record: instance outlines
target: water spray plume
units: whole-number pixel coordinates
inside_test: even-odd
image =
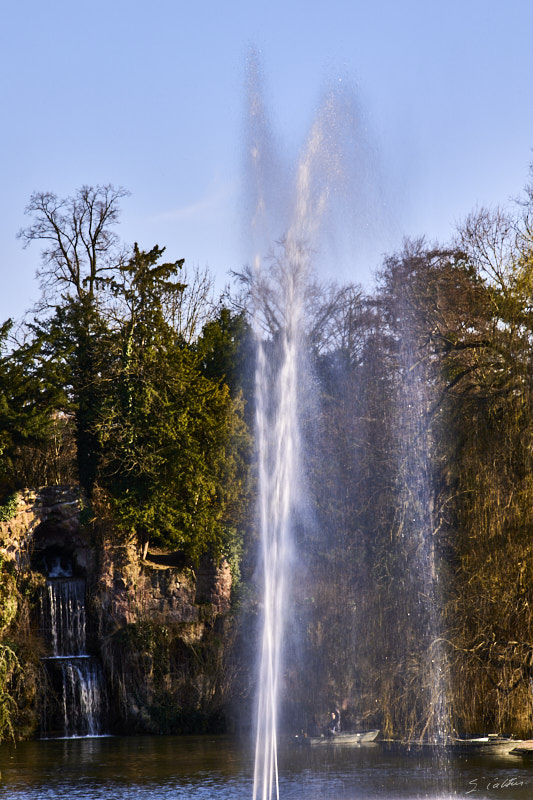
[[[262,155],[271,151],[265,112],[257,85],[252,82],[250,89],[250,183],[254,200],[251,225],[258,244],[251,275],[251,297],[257,341],[256,396],[256,425],[259,491],[259,518],[263,571],[263,611],[257,708],[257,723],[253,799],[260,800],[279,798],[278,762],[278,705],[280,697],[285,625],[291,602],[288,577],[293,551],[293,534],[302,491],[301,481],[302,467],[299,427],[300,391],[303,381],[303,349],[305,337],[304,307],[313,251],[328,205],[334,180],[339,173],[338,147],[332,123],[334,98],[330,98],[316,118],[296,169],[293,189],[290,198],[281,204],[290,210],[288,227],[276,249],[268,232],[280,209],[271,209],[267,201],[275,195],[268,183],[273,177],[265,168],[267,158]],[[270,335],[263,339],[265,328]]]

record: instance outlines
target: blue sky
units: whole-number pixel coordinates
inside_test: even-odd
[[[387,205],[386,220],[368,242],[350,240],[354,252],[328,271],[340,279],[368,282],[381,254],[400,246],[402,237],[422,235],[445,242],[452,234],[456,223],[478,205],[505,204],[520,193],[528,178],[533,146],[533,4],[530,0],[439,2],[416,0],[328,0],[272,0],[268,3],[164,0],[93,0],[89,3],[55,0],[4,0],[0,41],[2,116],[1,129],[0,261],[2,272],[0,319],[19,317],[39,296],[34,277],[39,261],[39,245],[23,250],[15,234],[26,222],[23,211],[33,190],[52,191],[65,197],[84,184],[113,183],[132,192],[123,203],[120,236],[145,248],[166,245],[169,259],[185,258],[189,265],[208,266],[222,288],[231,269],[238,269],[249,259],[245,231],[243,166],[246,60],[251,46],[260,51],[266,99],[282,153],[291,162],[305,138],[326,83],[341,79],[353,83],[362,112],[359,123],[377,155],[372,169]]]

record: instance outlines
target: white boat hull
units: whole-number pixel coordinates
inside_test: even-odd
[[[343,732],[329,735],[315,736],[309,736],[303,735],[295,737],[297,743],[309,746],[351,745],[357,745],[365,743],[374,742],[377,738],[379,734],[380,730],[370,730],[372,731],[352,732]]]

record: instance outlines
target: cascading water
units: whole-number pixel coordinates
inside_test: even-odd
[[[53,657],[76,656],[85,654],[86,638],[85,593],[85,582],[79,579],[54,577],[48,580],[45,588],[45,592],[42,602],[43,619],[44,623],[43,628],[50,641],[52,647]]]
[[[62,697],[64,736],[68,738],[97,736],[101,734],[102,692],[101,689],[102,679],[99,665],[95,658],[87,657],[85,659],[75,658],[64,659],[61,664],[62,684]]]
[[[85,582],[84,578],[73,578],[71,568],[60,568],[55,563],[48,571],[48,579],[43,591],[41,606],[42,628],[45,636],[49,642],[52,652],[46,659],[50,681],[58,697],[55,709],[47,712],[43,725],[44,732],[69,738],[76,737],[95,736],[101,734],[101,718],[103,710],[103,698],[101,669],[97,659],[87,653],[86,635]]]

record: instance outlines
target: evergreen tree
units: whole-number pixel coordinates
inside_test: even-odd
[[[53,414],[62,406],[65,399],[64,387],[55,370],[42,356],[42,340],[37,338],[17,347],[8,345],[8,338],[13,326],[12,320],[8,320],[0,328],[0,485],[4,493],[33,484],[36,478],[43,483],[52,471],[49,463],[47,474],[44,462],[52,455],[47,450],[47,443],[59,425]],[[37,463],[41,468],[41,473],[36,469]]]
[[[238,452],[245,444],[246,434],[242,419],[242,401],[231,398],[228,387],[220,381],[207,378],[201,372],[198,354],[182,340],[167,321],[164,311],[165,299],[186,288],[177,280],[182,262],[158,264],[163,250],[157,247],[146,253],[135,246],[133,256],[110,286],[117,302],[115,327],[107,381],[106,396],[98,429],[104,452],[100,482],[111,494],[115,510],[123,526],[136,533],[146,550],[148,542],[184,550],[193,560],[209,550],[214,556],[222,555],[230,537],[231,517],[230,508],[240,495],[244,486]]]

